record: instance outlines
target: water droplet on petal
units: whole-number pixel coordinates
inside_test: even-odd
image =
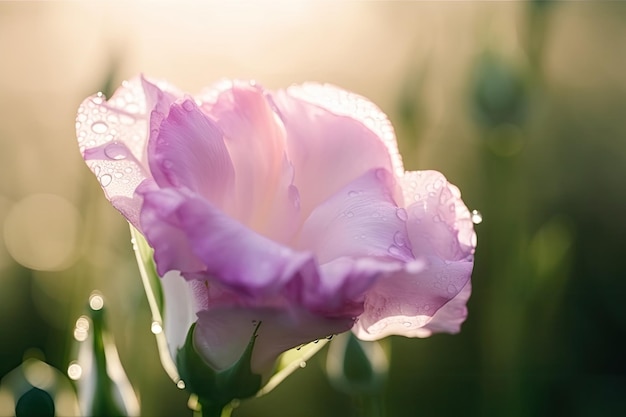
[[[332,335],[327,336],[326,339],[328,340],[332,340],[334,336],[335,335],[330,334]]]
[[[406,240],[403,233],[400,231],[396,231],[393,238],[394,242],[397,246],[402,247],[406,245]]]
[[[104,99],[104,95],[102,92],[98,92],[96,96],[92,100],[93,103],[98,105],[102,103]]]
[[[184,381],[182,379],[180,380],[176,383],[177,388],[182,389],[180,390],[185,389],[186,385]]]
[[[471,219],[474,224],[480,224],[483,220],[482,214],[477,210],[473,210],[471,213]]]
[[[405,209],[403,208],[398,208],[396,211],[396,216],[402,221],[407,221],[408,219],[408,215]]]
[[[125,146],[121,144],[117,143],[111,143],[103,150],[106,156],[113,160],[121,160],[127,158],[127,150]]]
[[[306,363],[305,361],[301,361],[299,364],[300,369],[301,368],[305,368],[307,364]]]
[[[359,193],[358,191],[352,190],[350,192],[349,190],[348,196],[351,197],[356,197]]]
[[[188,111],[192,111],[194,109],[194,105],[192,101],[190,100],[185,100],[182,105],[184,109]]]
[[[407,321],[403,322],[404,327],[411,327],[412,323]]]
[[[108,126],[105,122],[99,121],[94,123],[93,123],[91,127],[92,131],[98,134],[102,134],[106,132],[108,128]]]
[[[394,245],[390,245],[392,246],[389,246],[388,251],[391,255],[396,256],[400,256],[402,255],[402,251],[401,250],[398,246]]]
[[[108,174],[103,174],[99,179],[100,182],[102,187],[107,187],[112,181],[112,176]]]
[[[349,211],[345,213],[345,215],[346,217],[351,218],[355,215],[354,214],[352,211]]]
[[[301,206],[301,202],[299,193],[298,188],[293,185],[289,185],[288,190],[288,197],[291,202],[296,209],[299,210]]]
[[[448,293],[453,294],[457,292],[457,289],[455,285],[451,284],[447,286],[447,289]]]
[[[376,170],[376,176],[379,180],[384,181],[387,179],[387,172],[385,169],[381,168],[380,168]]]

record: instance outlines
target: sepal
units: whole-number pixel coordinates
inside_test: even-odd
[[[198,353],[193,342],[196,323],[190,327],[184,346],[179,350],[176,360],[178,369],[187,390],[198,396],[198,400],[203,407],[222,408],[235,399],[247,398],[255,395],[261,387],[262,379],[261,375],[253,373],[251,369],[251,361],[260,322],[255,329],[245,350],[239,360],[230,367],[221,371],[217,371],[207,364]]]

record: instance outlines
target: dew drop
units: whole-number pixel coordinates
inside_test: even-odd
[[[306,363],[305,361],[301,361],[299,364],[300,369],[301,368],[305,368],[307,364]]]
[[[349,190],[348,196],[351,197],[356,197],[359,193],[358,191],[352,190],[350,192]]]
[[[404,327],[411,327],[412,323],[407,321],[403,322]]]
[[[92,98],[92,102],[97,105],[101,104],[102,103],[104,98],[104,94],[102,92],[98,92],[96,96],[97,97]]]
[[[403,208],[398,208],[396,211],[396,216],[402,221],[407,221],[408,219],[408,215],[405,209]]]
[[[185,389],[186,385],[184,381],[182,379],[180,380],[176,383],[177,388],[182,389],[180,390]]]
[[[396,231],[393,238],[394,242],[397,246],[402,247],[406,245],[406,240],[402,232],[398,231]]]
[[[112,176],[108,174],[103,174],[99,179],[100,182],[103,187],[107,187],[112,181]]]
[[[301,202],[299,193],[298,189],[294,185],[290,185],[288,188],[288,197],[291,202],[296,210],[299,210],[301,206]]]
[[[155,321],[156,322],[152,322],[151,327],[151,332],[156,335],[162,333],[163,329],[161,324]]]
[[[328,340],[332,340],[334,336],[335,335],[330,334],[332,335],[327,336],[326,339]]]
[[[107,157],[113,160],[121,160],[127,158],[127,150],[125,146],[119,143],[112,143],[105,147],[104,152]]]
[[[380,168],[376,170],[376,177],[381,181],[385,181],[387,177],[387,172],[385,169],[381,168]]]
[[[130,167],[126,167],[124,170],[124,172],[128,174],[132,173],[132,168]]]
[[[398,246],[394,245],[390,245],[392,246],[389,246],[388,251],[391,255],[396,256],[401,256],[402,254],[401,250]]]
[[[319,339],[316,339],[316,341],[315,339],[313,343],[316,343],[316,345],[319,341]]]
[[[185,110],[187,111],[191,111],[194,109],[194,105],[191,100],[186,100],[182,105]]]
[[[345,213],[345,215],[346,217],[351,218],[355,215],[354,214],[352,211],[349,211]]]
[[[457,289],[455,285],[451,284],[447,286],[447,289],[448,293],[453,294],[457,292]]]
[[[94,123],[93,123],[91,127],[92,131],[98,134],[102,134],[106,132],[108,128],[108,126],[105,122],[99,121]]]
[[[482,214],[477,210],[473,210],[471,213],[471,219],[474,224],[480,224],[483,220]]]

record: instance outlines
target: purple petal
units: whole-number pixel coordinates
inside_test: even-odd
[[[427,260],[424,268],[417,273],[408,268],[401,272],[384,277],[367,293],[364,306],[364,311],[352,330],[361,340],[377,340],[390,335],[403,335],[409,337],[423,337],[424,333],[423,327],[428,323],[439,309],[456,296],[469,280],[473,265],[471,262],[456,262],[447,264],[435,258]]]
[[[204,197],[218,206],[223,206],[234,186],[234,169],[224,142],[221,130],[210,120],[204,115],[192,100],[187,98],[182,101],[171,105],[167,117],[160,122],[158,134],[150,139],[149,145],[149,159],[151,171],[157,184],[162,187],[186,188]]]
[[[424,262],[424,268],[415,272],[410,264],[403,272],[383,276],[366,296],[364,310],[353,330],[360,339],[374,340],[393,334],[415,337],[423,337],[433,331],[455,329],[451,315],[462,321],[458,303],[464,303],[469,295],[469,282],[473,266],[473,254],[476,242],[469,212],[461,200],[458,188],[448,183],[444,176],[434,171],[408,172],[401,180],[408,217],[406,225],[413,253],[417,259]],[[457,300],[453,306],[455,313],[442,313],[443,318],[437,327],[433,323],[433,330],[428,330],[428,325],[439,310],[453,299]],[[458,295],[464,289],[465,293]]]
[[[285,284],[305,268],[310,269],[314,262],[312,254],[294,251],[254,232],[221,212],[200,196],[173,189],[162,189],[157,191],[147,192],[144,196],[145,203],[142,211],[141,224],[148,242],[155,250],[155,259],[160,276],[170,270],[178,270],[184,273],[204,272],[227,286],[239,289],[244,295],[258,297],[279,292]]]
[[[320,265],[342,256],[389,258],[406,261],[414,259],[411,250],[406,228],[407,215],[405,210],[397,207],[391,195],[395,183],[391,174],[383,168],[370,170],[350,183],[314,209],[304,223],[302,230],[296,243],[296,247],[309,250],[315,253]]]
[[[387,147],[376,133],[367,127],[357,118],[339,113],[335,113],[319,105],[297,97],[288,90],[275,93],[271,99],[287,131],[287,152],[296,172],[294,184],[300,191],[300,200],[303,215],[308,215],[316,206],[330,197],[352,181],[371,169],[383,168],[390,172],[394,171]]]

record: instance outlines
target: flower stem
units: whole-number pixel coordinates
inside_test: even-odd
[[[385,417],[386,413],[384,401],[384,396],[380,393],[373,393],[369,394],[361,394],[352,396],[355,405],[354,409],[357,416],[362,417]]]
[[[221,406],[213,402],[205,402],[198,398],[198,402],[200,405],[200,410],[194,412],[194,417],[231,417],[233,409],[230,404],[226,404],[225,406]]]

